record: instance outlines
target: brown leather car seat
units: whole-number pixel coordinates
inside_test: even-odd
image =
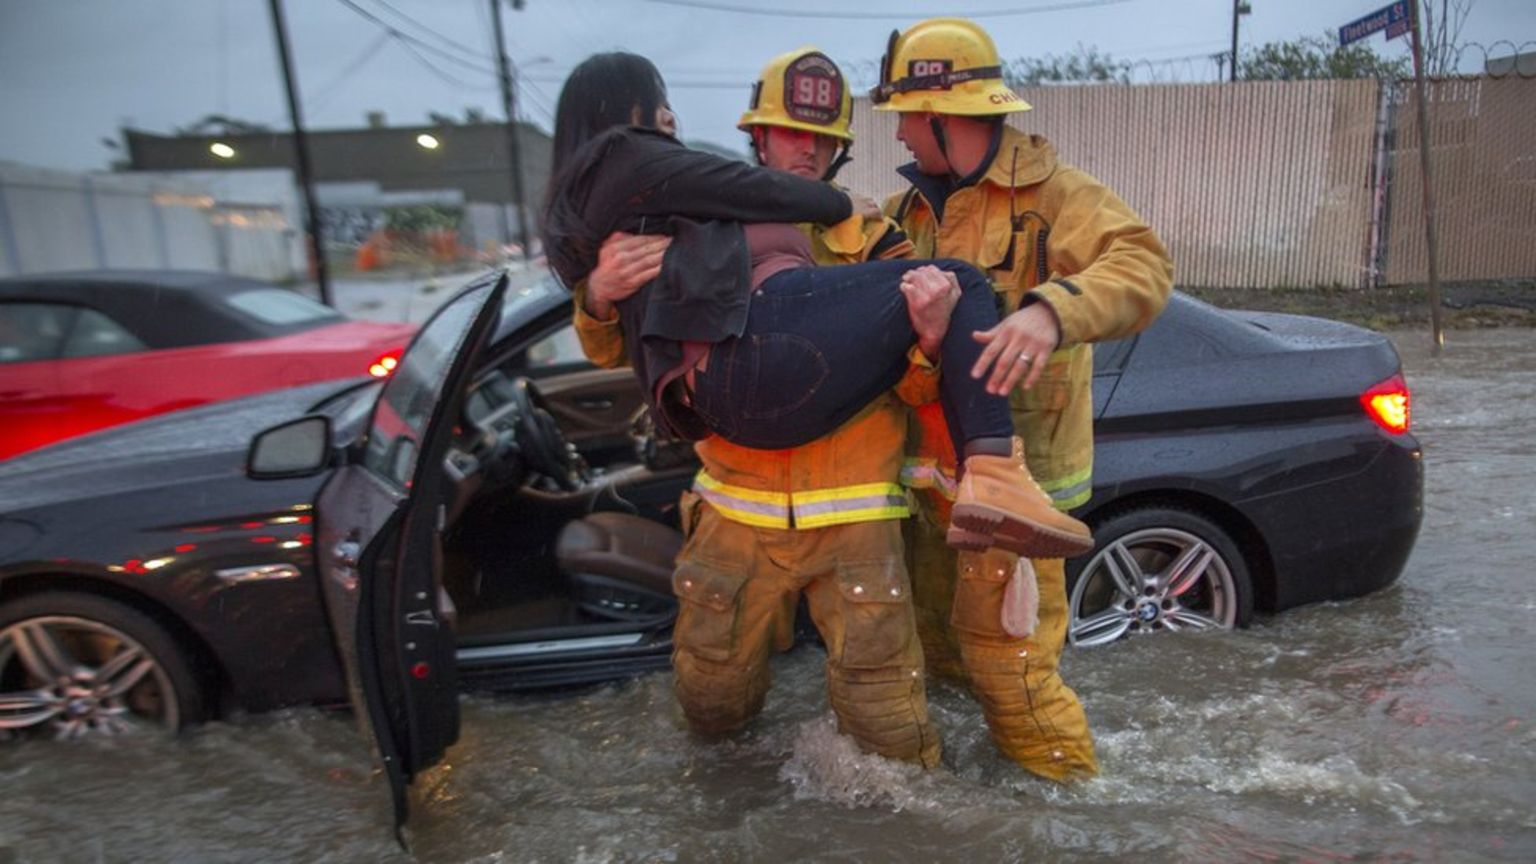
[[[675,559],[684,540],[677,530],[635,515],[616,512],[596,512],[569,523],[559,533],[556,548],[557,562],[572,586],[576,603],[582,611],[601,619],[619,621],[641,621],[673,615],[677,606],[670,586]]]

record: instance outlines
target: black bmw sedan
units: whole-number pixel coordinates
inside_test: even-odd
[[[674,504],[696,469],[690,448],[652,435],[631,373],[594,369],[581,358],[570,329],[570,297],[550,281],[515,290],[493,273],[450,300],[420,332],[390,380],[309,385],[181,412],[50,447],[0,465],[0,734],[89,735],[148,725],[175,728],[226,712],[356,699],[397,782],[433,762],[457,735],[457,691],[507,690],[603,680],[667,666],[674,609],[669,566],[680,545]],[[1395,351],[1384,337],[1347,325],[1300,316],[1226,312],[1179,295],[1146,333],[1097,348],[1095,494],[1079,514],[1094,527],[1098,546],[1069,565],[1073,643],[1083,647],[1166,630],[1231,628],[1302,603],[1360,595],[1395,581],[1413,545],[1421,519],[1422,451],[1408,430],[1409,393]]]

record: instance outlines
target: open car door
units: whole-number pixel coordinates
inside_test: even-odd
[[[326,606],[348,676],[350,695],[365,737],[372,736],[392,790],[397,839],[408,817],[406,790],[415,774],[439,762],[459,734],[453,605],[442,585],[441,535],[450,488],[444,465],[471,370],[494,329],[507,287],[507,276],[498,273],[473,284],[443,306],[419,332],[376,398],[367,433],[321,492],[317,502],[317,542]]]

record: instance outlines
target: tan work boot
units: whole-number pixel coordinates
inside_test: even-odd
[[[1040,558],[1064,558],[1083,554],[1094,548],[1091,532],[1084,523],[1056,509],[1049,496],[1035,482],[1025,462],[1022,441],[1015,436],[1011,456],[977,455],[966,457],[946,540],[952,547],[970,551],[996,547],[1027,557]]]

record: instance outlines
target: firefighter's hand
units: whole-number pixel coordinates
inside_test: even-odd
[[[883,212],[878,203],[872,199],[851,191],[844,190],[852,205],[852,215],[857,215],[866,220],[883,218]]]
[[[906,300],[910,320],[917,339],[918,347],[929,360],[936,360],[953,311],[962,292],[955,274],[945,272],[931,264],[907,270],[899,284]]]
[[[973,338],[984,345],[982,352],[971,372],[973,379],[987,378],[986,390],[995,395],[1006,395],[1022,380],[1024,390],[1033,386],[1043,372],[1060,340],[1060,327],[1054,311],[1047,303],[1035,302],[1013,313],[990,330],[974,332]]]
[[[608,320],[615,316],[615,304],[631,296],[660,273],[664,255],[673,238],[661,235],[636,235],[615,231],[606,238],[600,248],[598,264],[588,276],[584,307],[588,314],[600,320]]]

